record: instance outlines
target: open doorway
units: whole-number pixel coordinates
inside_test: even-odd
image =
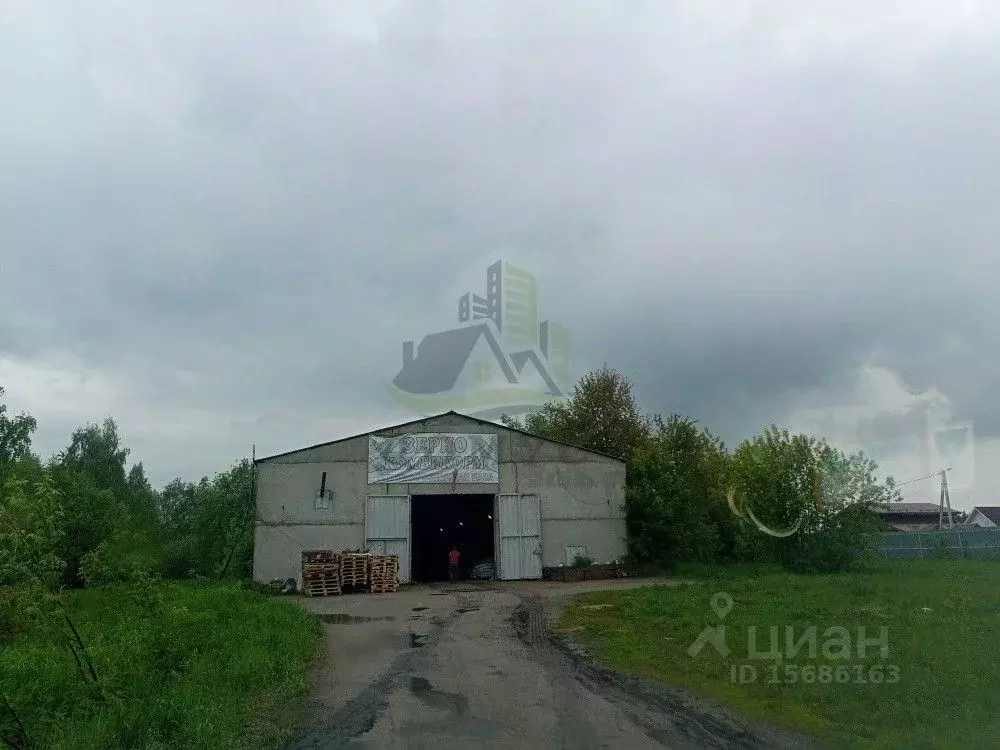
[[[446,495],[411,495],[411,539],[412,581],[418,582],[448,581],[448,554],[453,544],[460,551],[460,578],[468,578],[471,570],[483,562],[495,563],[493,513],[495,496],[475,494],[450,494]]]

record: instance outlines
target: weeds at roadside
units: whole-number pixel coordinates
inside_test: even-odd
[[[308,668],[322,644],[319,622],[292,603],[270,599],[231,583],[167,583],[150,580],[134,585],[78,590],[65,596],[65,608],[57,610],[59,619],[5,644],[0,689],[8,705],[0,722],[1,740],[14,748],[150,747],[233,748],[275,746],[291,731],[289,707],[306,693]]]

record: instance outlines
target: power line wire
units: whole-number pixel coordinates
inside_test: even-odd
[[[902,486],[916,482],[928,479],[935,477],[940,476],[941,471],[939,470],[927,475],[907,480],[903,482],[899,482],[895,483],[896,487]],[[949,467],[943,471],[949,471],[953,470]]]

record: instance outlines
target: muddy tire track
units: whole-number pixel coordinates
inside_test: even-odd
[[[549,675],[552,687],[557,733],[553,740],[553,746],[570,749],[603,747],[588,721],[582,720],[587,714],[578,691],[574,689],[573,680],[567,674],[561,659],[549,648],[544,619],[542,600],[535,596],[523,598],[521,604],[514,611],[513,619],[518,636],[533,658],[544,666]]]
[[[820,746],[814,741],[799,734],[762,726],[748,727],[743,725],[730,710],[695,697],[680,689],[652,681],[627,676],[596,664],[569,640],[552,634],[546,627],[545,602],[539,597],[524,596],[513,614],[513,622],[518,635],[551,674],[554,682],[576,682],[617,706],[627,718],[641,728],[645,734],[668,748],[707,748],[753,750],[776,748],[791,750],[814,750]],[[566,720],[574,721],[569,711]],[[574,719],[579,726],[579,713]],[[567,726],[567,732],[576,731]],[[583,743],[575,746],[593,746]]]
[[[478,600],[456,594],[457,607],[445,617],[431,619],[431,628],[429,632],[421,634],[409,631],[410,649],[402,652],[394,659],[385,673],[376,679],[342,707],[324,720],[310,727],[308,731],[291,744],[286,745],[286,750],[330,750],[347,746],[354,738],[371,731],[382,714],[388,708],[388,699],[393,690],[402,684],[402,678],[409,673],[424,655],[423,649],[432,648],[448,628],[466,612],[478,610]]]

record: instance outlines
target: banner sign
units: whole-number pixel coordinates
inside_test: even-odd
[[[368,484],[398,483],[499,483],[497,434],[416,433],[392,437],[369,436]]]

